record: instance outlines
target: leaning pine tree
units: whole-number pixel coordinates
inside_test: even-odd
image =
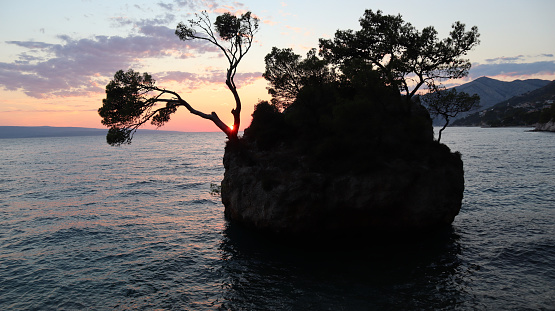
[[[230,140],[236,140],[240,122],[241,102],[234,79],[239,64],[252,45],[254,36],[258,29],[259,19],[255,17],[249,12],[237,17],[228,13],[218,16],[213,25],[208,14],[205,10],[193,20],[189,20],[188,24],[179,23],[175,33],[181,40],[206,40],[221,50],[229,63],[226,78],[226,85],[234,95],[235,107],[231,112],[235,122],[231,128],[223,122],[215,112],[208,114],[195,109],[176,92],[155,85],[155,80],[147,73],[141,74],[132,70],[125,71],[121,70],[116,73],[113,80],[106,85],[106,97],[101,108],[97,111],[102,118],[102,124],[108,127],[107,142],[112,145],[119,145],[131,142],[133,135],[139,127],[149,121],[155,126],[160,127],[170,120],[171,115],[176,112],[179,107],[183,106],[191,113],[211,121],[227,135]]]

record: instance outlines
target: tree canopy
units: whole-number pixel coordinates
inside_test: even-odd
[[[362,29],[358,31],[348,30],[337,30],[334,39],[320,39],[320,54],[333,64],[340,67],[347,61],[355,59],[360,59],[372,66],[372,68],[378,71],[385,83],[398,87],[408,100],[417,93],[421,86],[425,85],[432,91],[436,91],[442,80],[455,79],[466,77],[471,66],[469,59],[461,58],[479,43],[479,34],[476,26],[472,27],[469,31],[465,31],[465,25],[460,22],[455,22],[448,38],[438,39],[438,33],[432,25],[419,31],[409,23],[403,20],[401,15],[385,15],[380,11],[366,10],[363,17],[359,21]]]
[[[439,142],[443,131],[449,124],[451,118],[455,118],[460,112],[467,112],[478,107],[480,98],[477,94],[471,95],[463,92],[459,92],[455,89],[451,89],[447,90],[442,90],[430,93],[425,98],[425,104],[432,116],[439,116],[444,118],[445,122],[444,126],[439,130],[438,139]]]
[[[322,83],[329,82],[331,78],[331,73],[327,64],[324,60],[318,58],[316,54],[316,49],[311,49],[304,60],[300,55],[295,54],[291,48],[287,48],[281,49],[273,47],[271,52],[265,56],[265,71],[262,76],[269,81],[271,86],[268,90],[269,94],[273,97],[272,102],[277,108],[283,109],[289,106],[296,98],[302,87],[310,83]]]
[[[385,90],[390,101],[394,92],[409,104],[423,86],[427,87],[427,92],[434,95],[427,101],[423,101],[431,114],[443,116],[448,124],[453,115],[469,110],[477,105],[479,99],[464,93],[453,94],[442,85],[443,81],[467,76],[471,65],[469,60],[462,58],[479,43],[479,34],[476,26],[467,31],[465,25],[460,22],[455,22],[448,37],[443,39],[438,38],[438,33],[432,25],[420,31],[402,19],[401,15],[385,15],[380,11],[366,10],[360,21],[361,30],[338,30],[333,39],[319,39],[319,54],[316,49],[310,50],[305,58],[295,53],[290,48],[280,49],[275,47],[265,58],[266,69],[263,75],[270,84],[268,91],[272,98],[272,104],[281,110],[288,108],[303,95],[303,89],[326,85],[320,88],[337,88],[342,94],[360,94],[373,99],[380,97],[379,93]]]
[[[300,89],[311,79],[315,78],[319,81],[330,79],[341,79],[349,81],[356,72],[372,70],[378,74],[384,84],[396,87],[409,101],[425,84],[430,92],[439,91],[444,80],[461,78],[467,76],[471,65],[468,59],[462,58],[479,43],[479,35],[477,27],[473,27],[467,32],[463,23],[455,22],[448,38],[438,39],[438,33],[432,25],[420,31],[402,19],[401,15],[385,15],[380,11],[366,10],[360,21],[361,29],[357,31],[349,30],[337,30],[334,39],[319,39],[319,50],[320,60],[316,55],[316,50],[311,50],[304,60],[291,50],[274,48],[265,58],[266,68],[264,76],[270,83],[269,93],[273,96],[273,102],[286,106],[290,104]]]
[[[228,13],[218,16],[213,25],[207,12],[205,11],[185,23],[178,23],[175,33],[181,40],[206,40],[220,49],[229,63],[225,82],[234,96],[235,102],[235,107],[231,112],[234,118],[234,125],[230,127],[221,121],[215,111],[209,114],[196,110],[176,92],[156,86],[155,81],[148,73],[141,74],[130,69],[127,71],[119,70],[106,87],[106,97],[101,108],[97,111],[102,118],[102,124],[109,127],[107,142],[112,145],[118,145],[131,142],[134,132],[142,125],[150,120],[153,125],[160,127],[170,120],[171,115],[177,111],[178,107],[183,106],[191,113],[211,121],[226,134],[230,140],[236,140],[240,124],[241,102],[234,79],[239,64],[245,55],[250,49],[259,26],[259,19],[248,12],[238,17]]]

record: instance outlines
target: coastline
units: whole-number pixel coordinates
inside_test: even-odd
[[[546,123],[540,123],[536,124],[535,129],[532,131],[541,132],[555,132],[555,120],[552,120]]]

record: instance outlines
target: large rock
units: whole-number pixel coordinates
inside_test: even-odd
[[[549,122],[545,123],[540,123],[536,124],[534,131],[542,131],[555,132],[555,120],[550,120]]]
[[[224,158],[225,172],[221,192],[225,213],[229,220],[262,231],[280,235],[335,234],[386,232],[422,232],[451,224],[460,210],[464,187],[463,165],[459,153],[453,153],[444,145],[434,142],[422,145],[421,150],[402,155],[386,157],[376,162],[375,166],[366,169],[362,172],[318,171],[306,165],[306,159],[287,148],[274,148],[270,150],[260,150],[253,144],[242,141],[228,144]]]

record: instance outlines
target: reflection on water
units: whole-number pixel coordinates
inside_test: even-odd
[[[252,232],[229,224],[224,232],[221,245],[225,292],[221,306],[225,309],[242,308],[248,309],[263,306],[270,310],[333,310],[400,309],[441,309],[461,303],[472,304],[466,291],[464,279],[469,277],[476,267],[466,267],[461,263],[458,236],[452,229],[424,239],[409,239],[405,242],[392,242],[383,240],[369,241],[326,241],[316,246],[311,245],[278,243],[264,237],[254,236]]]

